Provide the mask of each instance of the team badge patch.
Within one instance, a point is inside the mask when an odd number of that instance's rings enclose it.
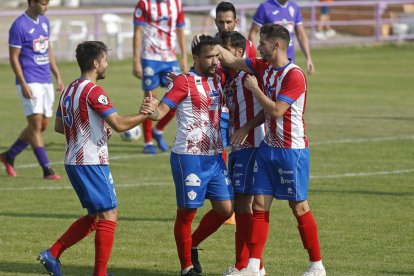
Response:
[[[48,33],[49,33],[47,24],[46,23],[42,23],[42,27],[45,32]]]
[[[142,15],[142,10],[139,8],[138,7],[135,11],[135,17],[141,17]]]
[[[192,201],[196,198],[197,194],[196,192],[192,191],[191,191],[187,193],[189,199]]]
[[[102,104],[103,105],[108,105],[108,98],[106,96],[102,95],[101,94],[98,98],[98,102]]]
[[[295,10],[293,7],[289,7],[289,12],[292,18],[293,16],[294,18]]]

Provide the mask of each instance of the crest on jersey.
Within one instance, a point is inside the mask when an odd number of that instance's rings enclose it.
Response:
[[[42,23],[42,27],[45,32],[48,33],[49,33],[47,24],[46,23]]]
[[[41,35],[40,34],[39,38],[33,40],[33,51],[37,52],[44,53],[48,50],[48,37],[45,37]]]
[[[139,8],[138,7],[135,11],[135,17],[141,17],[142,15],[142,10]]]
[[[187,193],[188,198],[192,201],[196,198],[197,194],[196,192],[192,191],[191,191]]]
[[[98,102],[102,104],[103,105],[108,105],[108,98],[104,95],[100,95],[98,98]]]
[[[191,174],[187,176],[185,180],[185,185],[188,186],[199,186],[201,185],[201,181],[199,177],[195,174]]]
[[[148,78],[149,79],[145,79],[145,84],[146,86],[150,86],[152,84],[152,80]]]
[[[294,17],[295,13],[295,9],[293,7],[289,7],[289,13],[291,17]]]

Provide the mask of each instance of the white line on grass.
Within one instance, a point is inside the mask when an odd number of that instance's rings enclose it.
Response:
[[[328,175],[310,176],[311,179],[326,179],[333,178],[356,177],[377,176],[384,175],[405,174],[410,173],[414,173],[414,168],[412,169],[404,169],[388,171],[369,172],[355,173],[348,173],[342,174]],[[72,189],[72,186],[59,186],[53,185],[55,186],[43,186],[21,187],[0,187],[0,191],[15,191],[36,190],[53,190]],[[146,183],[137,182],[139,183],[123,184],[115,184],[115,188],[128,188],[158,186],[174,185],[170,182],[152,182],[150,181]]]
[[[414,173],[414,169],[398,169],[400,170],[385,171],[371,172],[351,173],[340,174],[330,175],[310,176],[311,179],[337,178],[350,177],[355,177],[374,176],[386,175],[401,174]]]
[[[315,145],[336,144],[354,143],[373,142],[393,141],[400,140],[414,140],[414,135],[411,135],[407,136],[401,136],[387,137],[367,138],[347,139],[334,140],[310,142],[311,145]]]
[[[382,137],[372,138],[347,139],[333,140],[321,141],[311,142],[311,145],[315,145],[336,144],[354,143],[369,142],[381,142],[385,141],[408,140],[414,140],[414,135],[409,135],[407,136]],[[138,158],[143,158],[154,157],[156,156],[140,154],[136,154],[134,155],[115,155],[110,157],[110,160],[118,160]],[[39,166],[38,163],[29,163],[31,164],[16,165],[15,167],[18,169],[27,168],[31,168]],[[51,164],[55,164],[62,165],[64,161],[60,161],[56,162],[51,162]],[[166,156],[166,153],[162,154]]]

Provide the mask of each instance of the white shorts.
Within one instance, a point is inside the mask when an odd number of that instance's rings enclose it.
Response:
[[[33,97],[30,99],[25,98],[22,93],[22,89],[21,85],[16,85],[16,87],[22,103],[25,115],[25,116],[29,116],[35,114],[42,114],[46,117],[52,117],[53,113],[54,97],[54,89],[53,84],[49,83],[29,83],[28,86],[30,87]]]

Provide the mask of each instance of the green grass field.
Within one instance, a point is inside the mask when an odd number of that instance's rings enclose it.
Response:
[[[318,223],[322,251],[328,275],[414,275],[414,222],[413,218],[414,200],[414,44],[401,46],[391,45],[375,47],[320,49],[312,51],[317,71],[315,75],[308,77],[309,87],[307,118],[307,131],[311,144],[311,165],[310,204]],[[168,153],[145,157],[142,153],[142,142],[123,142],[116,133],[110,141],[111,169],[116,183],[119,202],[119,220],[115,243],[108,270],[117,276],[154,275],[178,275],[179,265],[173,234],[173,227],[176,206]],[[43,181],[41,171],[31,150],[27,150],[16,159],[17,178],[8,178],[2,167],[0,173],[0,275],[42,275],[43,269],[35,259],[39,251],[50,246],[75,219],[84,214],[64,172],[63,163],[64,137],[53,132],[53,121],[44,136],[47,149],[56,171],[64,176],[58,183]],[[268,275],[301,275],[307,265],[307,255],[301,244],[295,221],[286,203],[278,201],[272,205],[270,234],[264,257]],[[137,112],[142,96],[139,82],[131,75],[132,61],[112,61],[107,72],[107,79],[100,83],[110,96],[113,103],[122,115]],[[14,76],[8,64],[2,64],[0,78],[0,150],[5,151],[16,138],[26,123],[14,86]],[[206,275],[219,275],[233,263],[234,226],[226,225],[202,244],[200,258]],[[61,258],[63,275],[91,275],[93,270],[94,249],[92,235],[64,253]],[[66,85],[79,75],[76,63],[59,63]],[[167,131],[168,141],[173,141],[175,124],[170,124]],[[209,202],[199,211],[194,225],[209,208]],[[303,67],[303,57],[298,53],[298,64]]]

